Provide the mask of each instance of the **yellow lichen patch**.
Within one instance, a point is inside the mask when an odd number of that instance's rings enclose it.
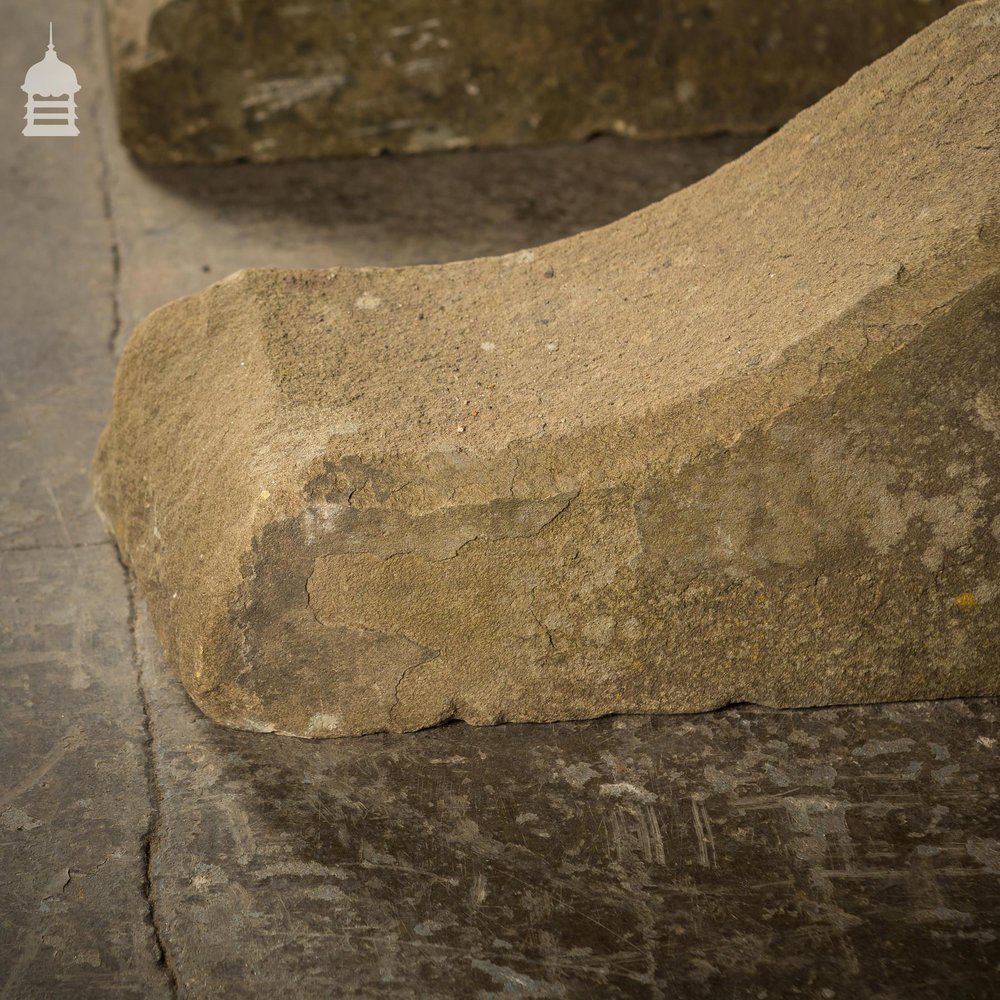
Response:
[[[970,610],[976,607],[977,602],[974,594],[970,591],[965,591],[957,596],[954,601],[956,606],[964,610]]]

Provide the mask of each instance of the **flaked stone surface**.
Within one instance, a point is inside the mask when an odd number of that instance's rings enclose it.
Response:
[[[224,725],[312,737],[417,728],[456,717],[476,724],[589,717],[611,712],[694,711],[743,700],[781,706],[987,694],[1000,692],[1000,461],[1000,197],[996,124],[1000,115],[1000,1],[967,4],[862,73],[749,153],[693,187],[607,227],[529,251],[435,267],[243,272],[153,313],[128,341],[118,373],[112,419],[102,438],[93,474],[97,501],[144,590],[166,654],[199,707]]]
[[[296,0],[108,0],[122,134],[132,152],[150,162],[209,162],[423,151],[582,139],[600,131],[655,139],[728,133],[757,134],[776,127],[962,0],[747,0],[536,0],[489,4],[464,0],[342,0],[335,4],[304,4]]]

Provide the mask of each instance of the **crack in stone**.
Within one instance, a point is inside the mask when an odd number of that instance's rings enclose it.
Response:
[[[159,842],[163,797],[156,769],[154,746],[155,741],[150,702],[144,681],[142,663],[136,631],[137,621],[137,605],[131,574],[118,551],[118,560],[123,572],[127,598],[128,617],[127,622],[131,648],[131,660],[136,679],[138,698],[142,714],[144,776],[146,781],[149,806],[149,821],[141,839],[142,867],[141,893],[146,906],[146,920],[151,930],[156,961],[166,977],[169,995],[173,998],[179,997],[178,978],[172,962],[157,910],[156,888],[153,870],[153,860]]]
[[[114,239],[110,248],[112,260],[112,292],[111,296],[112,314],[112,323],[108,341],[109,352],[114,356],[117,352],[117,348],[121,333],[122,325],[120,301],[121,256],[118,242]],[[109,222],[114,230],[114,223],[110,200],[110,196],[108,194],[106,214]]]
[[[529,608],[530,614],[538,626],[545,634],[550,651],[555,650],[555,642],[551,631],[544,623],[533,606]]]
[[[143,766],[149,806],[149,821],[141,839],[142,868],[141,892],[146,908],[146,920],[150,927],[156,964],[162,969],[170,998],[179,997],[178,978],[170,957],[157,914],[155,883],[152,870],[152,861],[158,839],[161,820],[162,794],[157,777],[153,750],[154,736],[149,700],[142,675],[142,666],[136,632],[137,606],[131,575],[117,546],[115,552],[123,574],[127,606],[127,627],[130,645],[130,655],[142,716],[143,746]],[[121,250],[113,203],[110,159],[108,153],[108,141],[99,109],[104,105],[101,98],[106,96],[106,80],[99,86],[98,97],[92,104],[94,129],[98,159],[98,185],[104,217],[108,223],[111,261],[111,307],[112,321],[107,340],[108,350],[112,357],[116,355],[122,328],[121,295]],[[94,53],[97,65],[108,66],[95,25],[95,19],[99,15],[92,6],[84,20],[89,49]],[[84,543],[60,548],[81,548],[89,546]],[[67,885],[73,873],[67,872]]]
[[[404,668],[396,682],[394,690],[394,700],[393,705],[389,708],[388,718],[391,723],[398,708],[401,698],[400,692],[403,683],[408,675],[415,669],[440,657],[440,651],[429,651],[431,655],[414,663],[408,665]]]
[[[142,865],[141,892],[146,908],[146,921],[150,926],[156,963],[163,971],[169,995],[173,998],[179,997],[178,977],[172,963],[157,913],[155,882],[152,869],[153,858],[158,841],[161,820],[162,794],[156,772],[154,753],[154,733],[149,700],[144,681],[136,631],[137,605],[130,572],[116,546],[116,555],[123,574],[127,606],[127,627],[130,645],[130,655],[142,717],[143,747],[143,765],[149,808],[149,821],[141,839]],[[104,106],[100,98],[106,96],[106,81],[99,86],[98,99],[93,102],[93,120],[98,159],[98,185],[104,217],[108,224],[111,262],[111,307],[112,321],[107,340],[108,350],[112,357],[116,355],[122,328],[121,295],[122,257],[112,195],[111,166],[108,151],[108,140],[99,109]],[[88,46],[95,55],[97,65],[108,66],[94,23],[98,15],[92,6],[85,21]],[[91,546],[84,543],[59,548],[83,548]],[[68,872],[67,885],[74,874]],[[92,543],[96,547],[105,543]]]
[[[74,873],[68,868],[64,868],[62,872],[60,883],[52,887],[52,890],[46,893],[42,898],[43,901],[48,901],[53,899],[63,892],[70,883]]]
[[[63,892],[71,883],[74,879],[91,877],[95,875],[105,867],[116,855],[110,854],[102,859],[97,865],[90,869],[82,869],[68,868],[64,869],[65,874],[64,879],[61,884],[53,891],[42,898],[46,900],[52,899]]]
[[[99,171],[98,184],[104,217],[108,224],[110,239],[110,251],[112,270],[111,295],[112,323],[107,342],[109,352],[112,356],[116,355],[122,327],[121,302],[121,253],[112,195],[111,170],[106,133],[102,123],[100,109],[104,104],[103,99],[106,95],[106,82],[102,81],[98,93],[98,98],[92,103]],[[107,66],[108,62],[99,45],[93,22],[96,15],[92,8],[86,22],[90,49],[94,51],[97,65]]]

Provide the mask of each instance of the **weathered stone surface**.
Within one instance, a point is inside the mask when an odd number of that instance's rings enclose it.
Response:
[[[632,0],[470,3],[465,0],[404,0],[303,4],[295,0],[109,0],[122,132],[131,151],[152,162],[211,162],[436,150],[579,139],[602,131],[640,137],[678,137],[730,132],[755,134],[777,126],[962,0]]]
[[[995,125],[1000,111],[1000,1],[968,4],[865,71],[762,145],[697,185],[602,229],[510,256],[420,268],[243,272],[152,314],[127,343],[94,472],[97,499],[146,593],[158,636],[197,704],[225,725],[311,736],[412,729],[455,717],[475,723],[584,717],[615,711],[692,711],[739,700],[785,706],[998,692],[999,413],[1000,227]]]

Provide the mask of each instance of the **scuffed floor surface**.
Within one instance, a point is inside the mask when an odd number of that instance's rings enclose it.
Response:
[[[51,4],[61,53],[82,79],[80,139],[50,142],[15,138],[1,147],[0,216],[4,219],[0,375],[0,997],[375,997],[409,998],[524,997],[971,998],[993,996],[1000,958],[1000,823],[997,702],[977,701],[782,712],[739,707],[706,716],[645,718],[476,730],[458,724],[414,735],[312,743],[221,730],[201,717],[165,668],[145,615],[91,506],[86,477],[97,434],[107,416],[115,359],[129,330],[146,311],[244,265],[394,264],[507,251],[611,220],[698,178],[745,148],[743,141],[635,146],[609,139],[577,147],[337,164],[139,173],[114,141],[95,6]],[[28,41],[47,27],[26,6],[5,12],[4,75],[15,80],[39,55]],[[17,123],[23,114],[17,87],[0,91],[2,120]]]

